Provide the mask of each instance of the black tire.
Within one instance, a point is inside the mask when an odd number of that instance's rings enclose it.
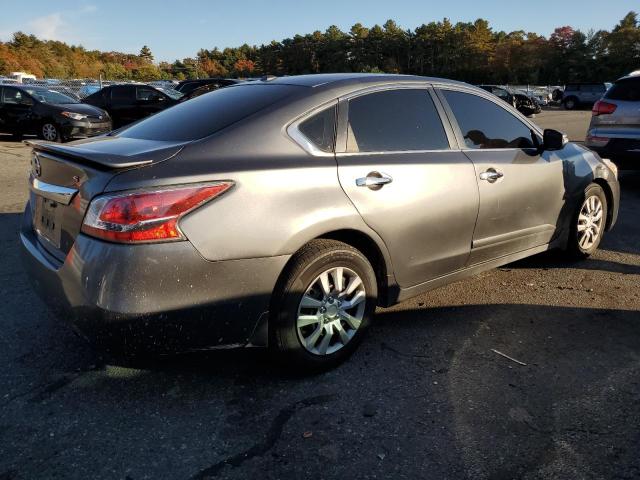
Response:
[[[294,255],[277,286],[272,300],[270,322],[271,346],[287,363],[287,367],[291,367],[298,371],[313,372],[334,367],[349,357],[355,350],[364,337],[376,307],[377,293],[376,275],[369,261],[360,251],[345,243],[326,239],[318,239],[312,241]],[[335,267],[342,267],[356,274],[362,281],[366,294],[366,298],[362,320],[351,339],[336,351],[322,355],[310,351],[303,345],[298,329],[298,316],[303,296],[323,272]],[[327,335],[325,330],[321,330],[320,339]],[[317,328],[321,328],[323,324],[319,323]]]
[[[592,183],[585,189],[582,201],[578,204],[575,212],[571,220],[570,231],[567,248],[567,252],[570,258],[575,259],[583,259],[588,257],[596,251],[603,237],[607,219],[608,206],[605,193],[600,185]],[[580,244],[580,240],[581,236],[578,230],[579,219],[584,206],[590,197],[596,197],[600,202],[602,209],[602,214],[599,231],[594,243],[587,248],[583,248]]]
[[[576,98],[574,97],[567,97],[569,98],[563,100],[564,108],[567,110],[573,110],[577,108],[578,106],[578,102]]]
[[[51,121],[44,121],[39,128],[38,135],[41,139],[54,142],[62,142],[62,137],[61,133],[60,128],[55,122]]]

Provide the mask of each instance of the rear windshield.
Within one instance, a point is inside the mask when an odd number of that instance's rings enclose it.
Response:
[[[605,98],[612,100],[627,101],[640,101],[640,78],[630,78],[632,79],[627,79],[616,82],[606,93]]]
[[[286,85],[249,85],[221,89],[194,98],[160,112],[127,128],[119,133],[120,137],[154,140],[179,141],[190,141],[206,137],[291,95],[298,88]]]

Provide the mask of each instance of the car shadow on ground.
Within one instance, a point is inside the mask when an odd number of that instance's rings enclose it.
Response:
[[[182,356],[137,369],[86,363],[75,352],[87,351],[81,341],[69,338],[59,324],[49,325],[52,319],[40,318],[38,327],[50,330],[32,348],[47,353],[35,357],[3,360],[23,374],[30,389],[4,403],[3,409],[16,417],[2,420],[14,427],[28,420],[31,430],[19,438],[12,438],[6,459],[21,459],[20,449],[38,457],[47,453],[42,435],[55,435],[60,477],[71,473],[70,464],[84,461],[72,455],[77,438],[83,438],[81,450],[102,452],[91,464],[96,471],[115,467],[111,460],[143,443],[157,455],[171,455],[185,447],[192,458],[183,471],[176,465],[169,478],[210,478],[224,471],[227,477],[252,477],[267,469],[273,476],[305,476],[324,466],[327,479],[347,475],[352,467],[340,461],[327,466],[326,449],[370,451],[371,455],[356,460],[358,466],[383,476],[395,476],[393,462],[410,462],[411,476],[494,478],[556,477],[565,475],[614,477],[640,467],[634,451],[638,428],[628,419],[640,416],[637,379],[640,374],[640,332],[635,311],[576,308],[519,304],[509,304],[380,311],[367,339],[349,361],[332,371],[303,377],[290,376],[286,369],[262,352],[246,350]],[[146,453],[130,465],[132,478],[165,476],[169,473],[145,463]],[[70,356],[68,367],[48,376],[46,383],[33,387],[42,372],[61,362],[59,356]],[[32,464],[26,461],[21,476],[30,477]],[[282,456],[302,461],[283,465]],[[300,441],[304,432],[312,432],[312,440]],[[117,431],[118,443],[105,441]],[[380,462],[378,454],[391,457],[388,463]],[[608,448],[615,443],[615,462]],[[134,465],[145,465],[144,472]]]

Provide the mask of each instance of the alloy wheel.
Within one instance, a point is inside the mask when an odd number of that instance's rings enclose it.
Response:
[[[51,124],[52,123],[48,123],[43,125],[42,130],[42,134],[44,139],[48,141],[54,141],[57,139],[58,135],[55,125]]]
[[[366,303],[366,292],[364,284],[359,275],[349,268],[343,267],[332,267],[316,277],[307,288],[299,304],[297,320],[297,331],[300,342],[307,351],[316,355],[329,355],[343,348],[354,336],[361,324],[364,316]]]
[[[594,195],[587,198],[582,205],[578,218],[577,233],[578,231],[578,244],[582,250],[589,250],[599,239],[602,231],[603,213],[603,204],[598,196]]]

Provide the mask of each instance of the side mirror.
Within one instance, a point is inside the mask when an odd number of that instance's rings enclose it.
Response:
[[[545,129],[543,133],[543,146],[544,150],[561,150],[568,143],[568,139],[566,135],[559,131],[552,129]]]

